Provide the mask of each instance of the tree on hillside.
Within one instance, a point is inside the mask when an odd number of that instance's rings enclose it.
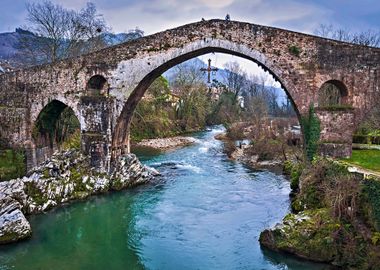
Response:
[[[380,31],[367,30],[360,32],[353,32],[347,29],[334,27],[333,25],[322,24],[313,32],[317,35],[323,37],[352,43],[369,46],[378,47],[380,46]]]
[[[102,15],[97,13],[96,6],[92,3],[87,3],[85,7],[79,11],[66,9],[59,4],[55,4],[50,1],[46,1],[27,4],[27,19],[30,24],[29,31],[34,33],[25,40],[21,40],[21,47],[33,55],[37,62],[53,62],[59,59],[75,56],[105,47],[104,41],[100,38],[101,34],[109,30],[109,29]]]

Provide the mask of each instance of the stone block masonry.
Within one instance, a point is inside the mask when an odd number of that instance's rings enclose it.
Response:
[[[376,97],[380,95],[380,49],[350,44],[280,29],[241,22],[218,20],[210,20],[185,25],[75,58],[0,75],[0,141],[6,141],[10,146],[30,149],[29,160],[29,169],[36,166],[42,161],[36,158],[36,148],[32,132],[39,114],[51,101],[58,101],[73,109],[81,124],[82,144],[83,153],[91,155],[93,165],[97,167],[99,172],[111,173],[118,156],[129,151],[129,129],[134,110],[150,84],[166,70],[188,59],[210,52],[222,52],[242,57],[254,61],[271,73],[281,84],[291,99],[298,115],[306,114],[311,103],[318,107],[318,93],[324,83],[333,80],[344,86],[348,90],[344,102],[353,108],[349,114],[336,111],[319,113],[322,124],[322,140],[328,146],[324,154],[342,156],[349,155],[351,145],[349,139],[354,129],[370,109],[376,106]],[[331,144],[340,144],[340,151],[331,150]]]

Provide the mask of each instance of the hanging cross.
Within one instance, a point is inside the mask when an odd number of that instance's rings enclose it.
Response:
[[[206,68],[201,68],[200,70],[204,72],[208,72],[208,82],[210,85],[211,81],[211,72],[215,72],[218,71],[218,68],[215,68],[211,67],[211,59],[209,59],[208,62],[208,67]]]

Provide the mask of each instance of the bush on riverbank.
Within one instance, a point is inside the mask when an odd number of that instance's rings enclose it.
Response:
[[[25,159],[25,155],[23,151],[19,150],[16,150],[8,149],[6,150],[0,150],[0,181],[4,181],[16,178],[21,177],[25,174],[26,168]]]
[[[295,188],[292,183],[292,190],[296,190],[296,194],[292,199],[292,208],[294,212],[285,217],[282,224],[263,232],[259,241],[264,245],[275,250],[286,251],[301,257],[318,261],[327,262],[344,267],[346,269],[380,269],[380,234],[379,230],[380,220],[380,180],[374,178],[366,179],[361,175],[349,173],[346,167],[330,160],[317,158],[302,170],[301,174],[294,168],[300,165],[294,166],[287,164],[287,170],[294,173],[295,178],[299,177],[299,185]]]
[[[238,156],[241,161],[247,160],[250,164],[254,159],[257,162],[270,161],[274,161],[275,163],[284,162],[289,159],[294,160],[303,160],[302,148],[298,145],[293,145],[289,144],[289,138],[291,135],[288,128],[293,124],[295,119],[291,118],[272,118],[268,117],[255,122],[250,121],[233,123],[227,128],[225,144],[225,151],[229,157]],[[250,141],[249,145],[240,145],[239,141],[246,140]],[[236,142],[238,142],[238,146],[236,146]]]
[[[285,145],[284,141],[279,138],[275,139],[263,139],[265,138],[252,142],[252,148],[248,149],[247,153],[249,156],[256,155],[258,156],[258,161],[282,160],[284,159],[285,151]]]

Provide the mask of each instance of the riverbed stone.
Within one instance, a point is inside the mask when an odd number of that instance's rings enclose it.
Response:
[[[31,233],[31,227],[21,210],[21,205],[15,200],[9,197],[5,197],[7,198],[0,199],[0,244],[4,244],[9,243],[30,237]]]
[[[181,147],[187,146],[192,144],[196,142],[195,138],[182,136],[175,136],[177,137],[159,138],[153,139],[149,139],[141,140],[143,141],[137,143],[137,146],[141,146],[148,147],[161,150],[168,150]]]

